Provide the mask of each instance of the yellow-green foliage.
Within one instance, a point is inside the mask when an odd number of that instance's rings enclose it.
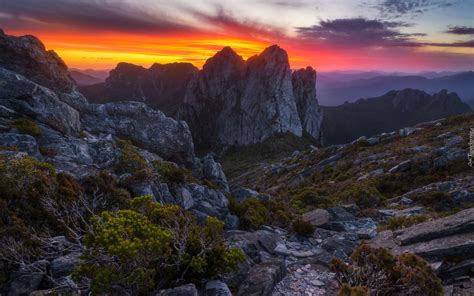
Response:
[[[98,204],[99,210],[103,210],[117,208],[123,208],[127,206],[129,201],[131,197],[130,193],[126,190],[119,187],[117,181],[114,176],[113,176],[107,172],[103,171],[95,175],[90,175],[85,178],[82,184],[84,191],[87,196],[98,196],[103,197],[105,203],[103,209]]]
[[[150,180],[153,176],[153,171],[151,167],[144,158],[139,152],[137,148],[128,141],[121,140],[117,142],[121,149],[121,153],[116,164],[115,169],[120,174],[124,173],[128,173],[132,175],[130,180],[130,182],[137,181],[143,181]]]
[[[309,237],[314,233],[315,229],[315,227],[309,222],[299,218],[293,221],[292,226],[293,231],[298,235],[304,237]]]
[[[192,175],[191,171],[184,168],[182,168],[171,162],[158,160],[154,160],[152,164],[159,174],[161,176],[167,181],[173,183],[196,182],[196,181]]]
[[[309,187],[305,187],[303,188],[293,189],[288,192],[290,202],[293,207],[301,212],[305,212],[317,208],[325,208],[329,207],[333,205],[333,201],[329,197],[325,195],[325,193],[316,189]]]
[[[421,258],[411,253],[405,253],[399,256],[394,256],[387,250],[383,248],[373,248],[367,245],[362,245],[351,254],[352,264],[347,264],[339,259],[333,259],[331,263],[331,270],[336,273],[336,278],[341,287],[340,295],[353,295],[347,294],[348,288],[357,287],[367,287],[369,294],[376,293],[379,295],[418,295],[435,296],[442,295],[442,286],[441,281],[436,275],[427,262]]]
[[[22,133],[28,134],[34,137],[37,137],[41,135],[41,131],[39,127],[37,126],[35,122],[29,119],[19,119],[11,124],[10,123],[10,128],[14,128],[21,132]]]
[[[335,194],[334,197],[338,200],[346,202],[352,202],[356,203],[359,207],[363,209],[375,207],[381,204],[383,197],[382,195],[372,183],[368,182],[357,183],[357,182]]]
[[[259,201],[257,197],[251,197],[240,203],[236,199],[232,198],[229,199],[229,211],[240,218],[240,227],[243,229],[257,229],[264,225],[273,225],[281,227],[287,227],[292,218],[292,214],[288,206],[282,202],[277,200]]]
[[[381,230],[388,230],[386,229],[394,230],[408,227],[417,224],[421,223],[427,220],[427,217],[422,215],[417,215],[413,216],[406,216],[392,217],[390,218],[382,225],[380,227]]]
[[[414,202],[422,204],[427,207],[429,207],[437,211],[441,211],[450,209],[455,206],[455,202],[453,198],[448,193],[442,192],[424,192],[426,193],[421,193],[414,196],[412,198]]]
[[[118,287],[127,291],[147,293],[157,288],[167,287],[181,284],[185,282],[197,282],[236,270],[238,264],[245,259],[243,253],[237,249],[230,249],[224,243],[223,223],[216,219],[209,217],[204,225],[197,225],[194,216],[175,205],[163,205],[153,202],[150,196],[144,196],[133,199],[130,204],[131,209],[114,212],[105,212],[92,220],[93,230],[86,236],[85,243],[87,248],[82,265],[74,272],[74,277],[78,279],[85,277],[91,279],[91,288],[93,293],[97,294],[112,293],[119,293]]]

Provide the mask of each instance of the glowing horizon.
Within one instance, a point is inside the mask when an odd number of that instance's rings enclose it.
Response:
[[[261,52],[270,45],[277,44],[287,51],[292,68],[311,66],[318,70],[374,70],[415,72],[419,71],[470,70],[474,69],[474,32],[469,12],[473,4],[468,1],[413,1],[414,5],[405,7],[391,6],[392,1],[380,0],[360,1],[320,0],[317,6],[310,0],[290,1],[229,1],[223,6],[218,6],[210,0],[166,2],[149,0],[113,2],[105,0],[95,1],[43,0],[40,7],[32,0],[20,0],[14,1],[0,0],[0,27],[9,35],[34,35],[63,59],[69,68],[110,70],[122,61],[147,67],[155,63],[190,62],[200,69],[205,61],[225,46],[230,46],[245,59]],[[440,19],[447,11],[453,17]],[[365,2],[373,4],[368,8],[361,6]]]

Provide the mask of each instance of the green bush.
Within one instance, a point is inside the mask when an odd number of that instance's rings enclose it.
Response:
[[[333,201],[327,196],[322,192],[310,187],[304,187],[304,188],[293,190],[288,192],[290,203],[294,208],[302,212],[305,212],[317,208],[327,208],[333,205]]]
[[[354,202],[362,209],[372,208],[377,206],[381,204],[383,196],[372,184],[368,182],[362,183],[355,183],[349,187],[339,192],[334,195],[335,198],[341,201],[350,202]]]
[[[191,171],[184,168],[182,168],[171,162],[158,160],[152,162],[154,167],[160,176],[164,178],[167,182],[180,184],[187,182],[197,182],[192,175]]]
[[[239,263],[244,260],[244,255],[240,250],[227,247],[224,242],[223,223],[214,218],[209,217],[204,225],[197,224],[193,215],[174,205],[163,205],[153,202],[149,196],[134,198],[130,203],[131,209],[114,212],[104,212],[99,216],[93,217],[91,231],[84,240],[87,248],[82,263],[74,273],[74,279],[87,278],[91,280],[91,289],[94,294],[121,293],[125,291],[145,294],[160,288],[170,287],[190,282],[198,283],[236,270]]]
[[[343,284],[339,290],[337,296],[369,296],[368,292],[366,287],[360,286],[351,287],[351,286],[347,284]]]
[[[351,257],[353,263],[347,264],[339,259],[333,259],[330,267],[332,271],[336,273],[336,278],[341,288],[340,295],[353,295],[347,294],[348,288],[358,287],[367,287],[369,294],[386,295],[418,295],[435,296],[442,295],[443,288],[440,280],[433,271],[428,263],[421,258],[411,253],[405,253],[399,256],[394,256],[387,250],[383,248],[373,248],[367,245],[362,245],[354,251]]]
[[[82,186],[86,195],[88,196],[100,198],[104,201],[104,205],[97,205],[100,210],[108,210],[127,207],[131,197],[130,193],[125,189],[120,187],[115,177],[109,173],[104,171],[100,171],[97,175],[90,175],[85,178],[82,183]]]
[[[408,227],[417,224],[421,223],[427,220],[427,217],[422,215],[416,215],[414,216],[405,216],[393,217],[389,218],[386,222],[379,227],[381,230],[385,230],[389,229],[391,230],[395,230]]]
[[[437,211],[443,211],[451,209],[456,206],[454,199],[447,193],[443,192],[427,192],[421,193],[416,195],[411,198],[415,202],[431,208]]]
[[[28,134],[34,137],[37,137],[41,135],[41,130],[34,121],[33,121],[29,119],[18,119],[9,126],[10,128],[14,128],[18,130],[19,132],[23,133]]]
[[[121,148],[121,153],[115,166],[116,172],[120,174],[128,173],[132,176],[125,182],[144,181],[151,180],[153,176],[153,171],[151,167],[141,154],[139,153],[138,149],[129,142],[121,140],[117,142]]]
[[[298,235],[304,237],[309,237],[314,233],[315,229],[315,228],[310,222],[303,220],[300,218],[293,220],[292,227],[293,231]]]
[[[260,202],[256,197],[252,197],[247,199],[241,203],[237,202],[235,199],[231,198],[229,205],[229,211],[233,214],[238,216],[240,220],[240,225],[242,229],[259,229],[262,225],[267,224],[270,218],[270,213],[263,203]]]

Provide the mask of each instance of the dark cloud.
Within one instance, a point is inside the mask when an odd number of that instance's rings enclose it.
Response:
[[[0,0],[0,13],[5,14],[10,16],[8,27],[15,27],[15,25],[19,27],[26,26],[26,22],[31,22],[33,26],[38,26],[38,21],[42,24],[50,26],[56,24],[73,28],[84,28],[94,30],[109,30],[128,32],[169,32],[187,30],[192,30],[190,28],[154,11],[153,13],[143,7],[133,6],[121,1],[95,0],[84,1],[74,0]]]
[[[308,39],[335,46],[359,47],[376,46],[388,47],[403,46],[420,46],[413,39],[414,36],[425,35],[420,33],[414,34],[409,34],[400,32],[399,28],[411,26],[403,22],[389,22],[377,20],[370,20],[363,18],[349,18],[347,19],[340,19],[321,21],[320,24],[310,27],[298,27],[297,32],[301,38]]]
[[[474,29],[473,27],[459,26],[450,26],[448,30],[445,32],[447,33],[459,35],[473,35],[474,33]]]
[[[443,47],[458,47],[473,48],[474,46],[474,40],[468,40],[470,41],[465,41],[449,43],[423,43],[422,45],[432,46]]]
[[[451,6],[455,4],[456,0],[384,0],[379,4],[375,6],[384,16],[399,17],[409,14],[417,15],[431,9],[438,8],[447,7]]]

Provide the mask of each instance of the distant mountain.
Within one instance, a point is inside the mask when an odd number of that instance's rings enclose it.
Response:
[[[73,70],[69,71],[69,72],[74,81],[80,86],[84,86],[91,85],[103,82],[103,80],[98,78],[78,71]]]
[[[198,69],[189,63],[153,64],[149,69],[139,66],[127,63],[119,63],[116,68],[110,71],[109,77],[102,83],[81,87],[80,90],[88,99],[91,103],[102,103],[118,101],[139,101],[145,103],[152,108],[159,109],[168,115],[173,116],[177,111],[178,107],[182,104],[186,90],[187,85],[192,77],[198,72]]]
[[[377,76],[375,72],[364,72],[356,75],[352,74],[336,75],[333,73],[322,73],[318,75],[317,85],[318,99],[321,105],[330,106],[336,106],[348,102],[352,102],[360,98],[379,96],[391,90],[399,90],[407,88],[419,89],[429,93],[434,93],[444,89],[457,93],[463,101],[468,101],[474,99],[474,72],[469,71],[456,74],[444,76],[438,76],[445,73],[428,72],[423,74],[433,78],[429,78],[419,75],[386,75],[384,74]],[[365,74],[366,78],[359,78]]]
[[[68,70],[79,72],[93,77],[97,78],[101,80],[101,82],[105,81],[105,80],[109,75],[110,70],[105,70],[87,69],[83,69],[71,68]]]
[[[344,143],[349,142],[361,136],[369,136],[384,132],[392,131],[401,128],[414,125],[421,122],[433,120],[473,111],[467,104],[462,102],[456,93],[448,93],[445,89],[433,95],[430,95],[423,91],[411,89],[405,89],[400,91],[391,91],[382,96],[368,99],[361,99],[351,103],[346,103],[342,105],[334,107],[322,107],[324,116],[322,126],[325,144],[327,145]]]

